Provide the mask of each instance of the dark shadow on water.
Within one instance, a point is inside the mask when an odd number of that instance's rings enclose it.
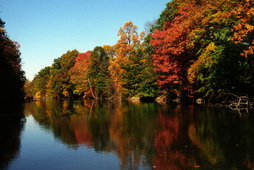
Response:
[[[0,104],[0,169],[8,169],[8,164],[19,156],[20,146],[20,135],[25,123],[25,120],[23,112],[23,104],[2,104],[4,103]]]

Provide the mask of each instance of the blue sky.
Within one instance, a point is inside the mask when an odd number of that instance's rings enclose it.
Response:
[[[20,50],[22,59],[23,69],[26,73],[27,78],[31,80],[38,71],[46,66],[50,66],[55,58],[59,57],[63,54],[70,50],[76,49],[80,52],[85,52],[92,49],[96,46],[111,45],[115,44],[118,39],[117,34],[119,28],[127,21],[133,21],[139,28],[139,32],[144,31],[144,26],[147,21],[152,21],[158,18],[160,14],[165,8],[166,4],[170,0],[0,0],[0,16],[6,24],[5,27],[9,36],[13,41],[17,41],[21,46]]]

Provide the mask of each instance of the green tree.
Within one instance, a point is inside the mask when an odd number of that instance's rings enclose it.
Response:
[[[108,67],[109,67],[109,58],[102,47],[97,47],[99,46],[95,47],[90,57],[91,61],[88,70],[87,77],[89,82],[94,89],[95,97],[102,98],[109,97],[111,96],[110,89],[110,85],[111,81],[110,79]]]
[[[242,44],[233,42],[231,37],[236,34],[234,31],[235,24],[239,23],[238,19],[234,15],[235,11],[241,6],[243,2],[232,0],[222,2],[220,1],[214,1],[208,4],[204,3],[205,4],[202,11],[199,16],[200,24],[201,25],[194,27],[189,35],[189,40],[188,48],[194,49],[197,52],[196,59],[193,63],[188,71],[188,77],[191,83],[194,83],[196,88],[197,92],[203,95],[208,96],[222,92],[244,93],[253,94],[250,90],[245,89],[253,89],[253,80],[251,77],[251,70],[253,70],[253,64],[249,62],[249,58],[245,58],[241,56],[241,53],[244,49],[246,45],[242,43]]]
[[[36,92],[39,93],[42,98],[45,98],[46,96],[47,90],[48,92],[47,87],[47,85],[50,78],[50,67],[46,67],[42,69],[41,69],[35,77],[33,81],[34,83],[34,87]]]
[[[125,98],[126,97],[135,97],[133,96],[140,97],[156,97],[158,93],[156,80],[153,71],[153,67],[150,58],[150,56],[145,53],[145,49],[143,47],[139,47],[139,48],[134,50],[130,56],[129,58],[129,62],[124,64],[123,63],[122,69],[126,70],[123,74],[123,79],[122,81],[124,82],[123,86],[126,90]]]

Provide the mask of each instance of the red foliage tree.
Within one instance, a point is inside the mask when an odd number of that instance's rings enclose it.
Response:
[[[90,58],[91,53],[92,55],[92,51],[88,51],[84,53],[80,53],[76,59],[75,65],[71,68],[70,72],[71,76],[71,82],[76,85],[74,93],[79,95],[87,91],[88,91],[89,88],[87,83],[87,79],[86,77],[89,65],[91,61]]]
[[[197,20],[199,12],[202,10],[202,6],[195,0],[189,0],[179,6],[178,14],[173,20],[166,22],[162,31],[155,30],[152,35],[152,39],[150,42],[154,49],[153,60],[155,68],[156,67],[155,71],[159,74],[158,81],[159,85],[168,92],[173,91],[170,89],[175,89],[174,92],[179,97],[184,97],[184,92],[188,91],[188,87],[187,72],[190,62],[189,61],[193,58],[192,50],[188,48],[188,36],[194,26],[198,24]]]

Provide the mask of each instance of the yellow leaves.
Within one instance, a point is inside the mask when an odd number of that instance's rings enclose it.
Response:
[[[124,26],[120,28],[124,28],[122,29],[126,28],[137,29],[137,26],[132,23],[134,22],[130,21],[126,21],[128,22],[124,23]]]
[[[123,23],[125,24],[121,27],[120,28],[117,35],[120,36],[120,40],[119,38],[118,43],[121,43],[135,45],[140,44],[140,41],[142,41],[145,35],[144,32],[141,32],[139,36],[137,32],[138,27],[135,25],[134,25],[132,21],[127,21],[129,22]]]
[[[234,25],[234,26],[232,30],[234,31],[233,35],[231,36],[231,40],[235,42],[236,44],[240,44],[243,43],[248,44],[248,46],[241,54],[242,56],[247,57],[254,54],[253,51],[254,51],[253,42],[253,38],[251,35],[251,34],[254,30],[253,20],[254,10],[253,4],[252,1],[249,1],[247,0],[245,4],[239,5],[234,13],[235,14],[237,19],[239,19],[235,22],[238,24]]]
[[[141,32],[140,35],[140,39],[143,39],[145,36],[146,35],[145,32]]]
[[[33,95],[34,99],[41,99],[42,97],[41,92],[36,92],[34,96]]]
[[[198,29],[195,29],[191,32],[190,33],[188,36],[188,40],[186,44],[187,48],[191,49],[192,48],[196,45],[195,44],[196,40],[200,38],[201,37],[204,32],[205,34],[205,29],[201,28],[196,28]]]
[[[237,28],[235,29],[240,28],[240,31],[239,29],[237,33],[236,31],[236,36],[237,34],[238,33],[239,35],[241,40],[248,35],[248,33],[252,32],[254,30],[254,26],[247,23],[243,23],[240,25],[239,23],[239,27],[236,26],[235,28]]]
[[[114,46],[107,45],[103,45],[103,48],[110,59],[110,60],[114,60],[112,59],[115,58],[116,54],[115,46],[113,45]]]
[[[212,42],[213,43],[211,43],[206,47],[206,51],[214,51],[215,50],[217,46]]]
[[[249,32],[253,30],[254,30],[254,26],[247,23],[246,22],[245,26]]]
[[[188,76],[188,82],[189,80],[190,84],[193,84],[194,83],[196,78],[196,74],[198,70],[198,67],[201,63],[200,57],[198,60],[194,62],[188,70],[187,73],[188,73],[187,78]]]
[[[114,45],[115,49],[116,58],[124,58],[128,59],[129,54],[130,55],[134,48],[129,44],[122,43],[118,43]]]
[[[245,50],[241,53],[242,56],[247,57],[250,55],[253,55],[254,53],[254,41],[253,39],[252,45],[251,45]]]
[[[233,28],[235,31],[232,37],[231,36],[231,40],[232,40],[236,43],[241,43],[243,41],[244,37],[245,37],[251,32],[254,30],[254,26],[249,24],[250,23],[247,23],[243,22],[243,19],[242,22],[238,24],[233,27]]]
[[[134,34],[134,35],[131,36],[131,38],[134,46],[135,45],[140,44],[140,41],[138,36]]]
[[[248,16],[253,16],[254,14],[254,7],[253,7],[249,9],[246,13]]]
[[[63,94],[65,97],[69,97],[69,93],[66,89],[65,91],[64,89]]]
[[[142,32],[138,35],[137,30],[137,26],[133,24],[133,22],[132,21],[128,21],[121,27],[120,28],[117,35],[120,37],[116,44],[112,46],[105,46],[105,49],[106,53],[111,55],[110,60],[109,70],[111,78],[113,81],[114,88],[116,91],[116,93],[120,95],[125,90],[123,87],[124,81],[123,83],[122,77],[125,71],[122,67],[125,64],[129,62],[129,58],[132,53],[138,45],[141,45],[141,41],[144,37],[146,33]]]
[[[216,62],[212,59],[211,55],[215,50],[216,52],[217,47],[213,42],[211,43],[206,47],[204,51],[201,55],[201,56],[198,57],[198,60],[194,61],[192,65],[190,67],[187,72],[188,72],[188,74],[187,76],[190,83],[193,84],[195,82],[196,76],[201,66],[208,67],[209,67],[210,64]]]
[[[127,62],[127,60],[122,57],[116,57],[114,60],[110,61],[109,69],[111,78],[113,81],[114,87],[117,93],[118,93],[119,95],[122,90],[123,82],[121,81],[122,75],[124,71],[125,70],[121,68],[121,65],[125,62]]]
[[[110,49],[111,46],[109,45],[104,45],[102,46],[104,50],[106,50]]]

